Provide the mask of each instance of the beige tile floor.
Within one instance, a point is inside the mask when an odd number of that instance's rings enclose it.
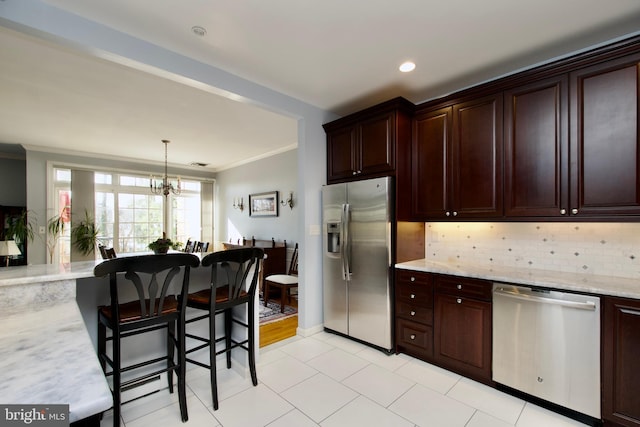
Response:
[[[220,408],[213,412],[207,371],[197,367],[191,368],[187,374],[189,420],[185,427],[256,427],[260,426],[279,427],[359,427],[404,427],[495,427],[584,426],[578,422],[429,364],[404,355],[391,356],[339,336],[322,332],[307,338],[296,337],[261,349],[258,367],[259,386],[253,387],[250,378],[244,378],[232,370],[219,370]],[[123,406],[121,425],[128,427],[144,427],[181,426],[176,393],[170,395],[166,389]],[[112,426],[112,417],[109,411],[102,420],[101,426]]]

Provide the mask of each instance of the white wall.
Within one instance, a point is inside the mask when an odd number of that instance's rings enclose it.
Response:
[[[240,238],[244,237],[249,240],[253,235],[256,239],[265,240],[273,238],[277,241],[286,240],[289,248],[299,241],[299,231],[297,226],[300,213],[298,183],[297,150],[291,150],[286,152],[234,168],[219,172],[216,178],[216,228],[215,241],[226,242],[231,238],[235,242]],[[287,206],[279,206],[279,215],[275,217],[257,217],[249,215],[249,194],[264,193],[278,190],[281,201],[288,199],[289,192],[293,190],[295,204],[293,210]],[[233,209],[233,199],[242,197],[244,202],[244,210]]]

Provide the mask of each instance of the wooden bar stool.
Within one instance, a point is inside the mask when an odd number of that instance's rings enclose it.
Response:
[[[202,267],[211,267],[210,288],[187,295],[187,307],[201,310],[206,313],[190,319],[186,323],[194,322],[204,319],[209,319],[209,337],[203,337],[187,333],[185,336],[203,343],[187,350],[187,355],[209,346],[209,365],[187,357],[187,361],[202,367],[209,369],[214,411],[218,409],[217,377],[216,372],[216,355],[226,353],[227,368],[231,368],[231,351],[235,348],[242,348],[248,352],[249,367],[253,385],[257,386],[257,378],[255,362],[255,300],[260,263],[264,255],[263,249],[250,247],[210,253],[202,259]],[[247,339],[236,340],[232,335],[232,325],[239,325],[247,329]],[[224,335],[216,338],[216,315],[222,313],[224,318]],[[234,318],[232,309],[245,305],[247,310],[247,320]],[[219,342],[224,342],[224,348],[218,351],[215,345]]]
[[[191,267],[197,267],[200,262],[198,257],[192,254],[176,253],[172,254],[135,256],[110,259],[103,262],[94,268],[95,277],[109,276],[111,301],[109,305],[98,307],[98,356],[105,375],[113,377],[113,405],[114,427],[118,427],[120,422],[121,393],[125,390],[143,384],[151,378],[167,372],[169,392],[173,393],[173,371],[177,373],[179,401],[182,421],[186,422],[188,418],[186,396],[184,319]],[[151,357],[144,361],[123,367],[121,356],[122,339],[127,337],[167,328],[167,354],[160,357]],[[120,302],[120,296],[126,286],[134,288],[139,298],[129,302]],[[179,288],[173,291],[179,293],[178,299],[170,293],[173,279],[179,278],[182,271],[182,279]],[[108,341],[112,342],[112,357],[107,356],[106,345]],[[122,373],[129,373],[133,378],[122,382]],[[107,328],[113,332],[108,338],[106,332]],[[175,352],[177,348],[178,362],[175,361]],[[140,368],[151,366],[142,372]]]

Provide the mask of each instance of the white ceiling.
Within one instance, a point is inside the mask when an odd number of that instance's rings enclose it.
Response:
[[[198,60],[326,110],[342,115],[399,95],[417,103],[557,57],[640,30],[640,2],[636,0],[482,0],[360,0],[174,0],[42,0],[47,3],[135,37]],[[210,164],[210,170],[216,170],[295,147],[297,135],[295,120],[252,105],[236,101],[135,70],[4,28],[0,28],[0,141],[142,159],[163,160],[161,139],[172,139],[168,154],[174,164],[187,164],[194,161]],[[418,65],[414,73],[402,74],[396,69],[404,60],[412,60]],[[205,146],[224,146],[224,150],[206,150],[216,158],[195,155]],[[196,37],[190,29],[197,24],[208,31],[204,37]]]

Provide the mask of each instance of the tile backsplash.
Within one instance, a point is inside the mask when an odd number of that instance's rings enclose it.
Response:
[[[431,222],[426,224],[426,258],[433,261],[462,262],[477,264],[492,264],[505,266],[602,275],[632,278],[640,278],[640,223],[537,223],[465,222],[448,223]]]

